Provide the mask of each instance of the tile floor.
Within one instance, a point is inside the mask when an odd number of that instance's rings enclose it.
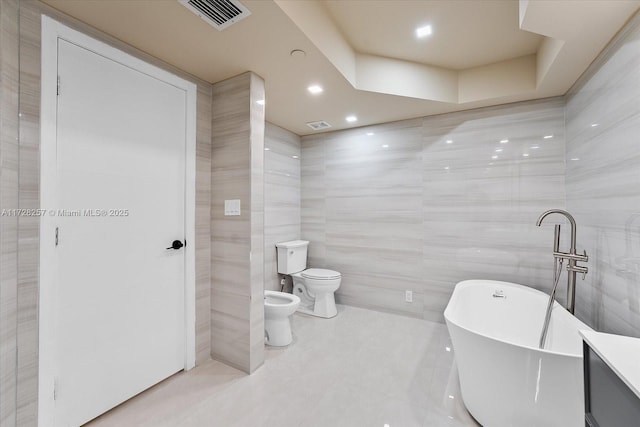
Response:
[[[348,427],[479,426],[462,405],[451,343],[445,325],[396,315],[339,305],[338,316],[332,319],[320,319],[297,313],[292,316],[294,342],[286,348],[267,347],[265,364],[250,376],[216,361],[209,361],[186,373],[180,373],[174,376],[89,423],[91,427],[116,426],[191,427]]]

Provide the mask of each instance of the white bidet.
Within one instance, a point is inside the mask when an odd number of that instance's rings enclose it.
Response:
[[[282,292],[274,291],[265,291],[264,295],[265,333],[265,341],[267,345],[274,346],[288,346],[292,341],[292,334],[289,316],[296,311],[300,303],[300,299],[298,296]]]

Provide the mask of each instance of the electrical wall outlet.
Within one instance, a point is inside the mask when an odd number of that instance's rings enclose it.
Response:
[[[413,292],[410,290],[406,290],[405,293],[405,301],[410,303],[413,302]]]

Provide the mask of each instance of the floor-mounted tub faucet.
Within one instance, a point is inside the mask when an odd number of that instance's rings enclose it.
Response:
[[[540,226],[545,217],[551,214],[555,213],[563,215],[569,220],[571,227],[571,243],[569,253],[559,251],[559,241],[560,225],[556,225],[555,230],[554,245],[553,254],[556,261],[564,259],[568,261],[567,269],[568,273],[567,284],[567,310],[574,315],[575,307],[575,295],[576,273],[582,273],[582,278],[584,279],[588,271],[587,267],[577,265],[577,261],[588,262],[588,257],[585,250],[583,255],[576,253],[576,231],[577,229],[575,220],[571,214],[566,211],[559,209],[552,209],[542,213],[538,219],[535,225]]]

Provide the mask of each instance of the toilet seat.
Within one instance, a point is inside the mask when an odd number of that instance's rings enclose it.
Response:
[[[325,269],[315,268],[311,268],[301,272],[301,276],[306,279],[323,280],[332,280],[337,279],[341,277],[340,273],[336,271]]]
[[[285,309],[291,306],[296,306],[301,302],[298,296],[287,293],[275,291],[267,290],[264,293],[264,301],[265,307],[281,308]]]

